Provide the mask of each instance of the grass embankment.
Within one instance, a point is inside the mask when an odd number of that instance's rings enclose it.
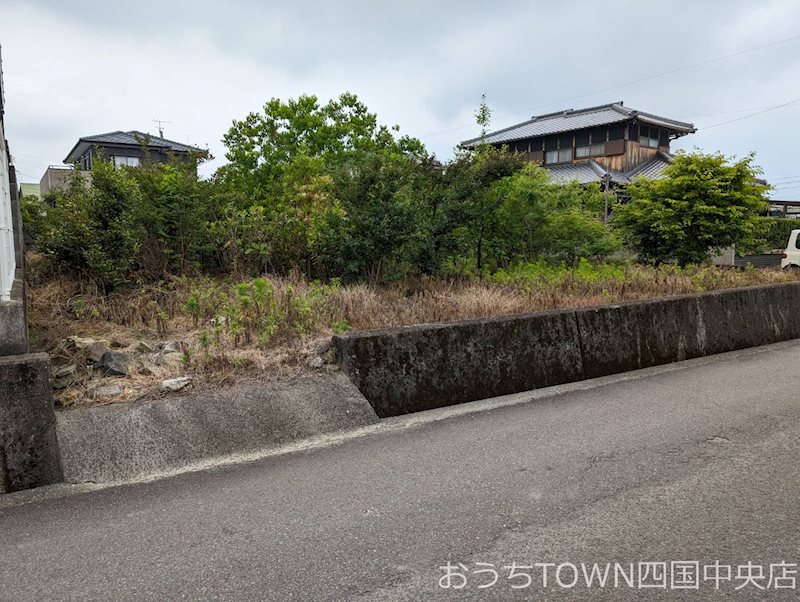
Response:
[[[380,286],[308,283],[300,279],[272,277],[241,281],[232,279],[182,278],[103,295],[89,283],[60,278],[33,284],[28,288],[33,349],[50,353],[55,364],[73,363],[79,367],[76,383],[56,393],[57,399],[63,405],[93,401],[92,387],[102,377],[87,365],[86,350],[77,350],[66,341],[73,335],[107,341],[111,347],[131,348],[143,341],[154,349],[165,341],[181,341],[182,352],[169,362],[148,362],[145,355],[133,362],[121,394],[105,401],[132,399],[157,392],[159,380],[180,375],[192,375],[196,382],[220,383],[247,374],[274,380],[303,371],[332,333],[585,306],[779,282],[800,279],[800,274],[775,270],[741,270],[711,267],[651,267],[632,264],[591,264],[583,262],[574,270],[538,262],[498,273],[481,281],[408,280]]]

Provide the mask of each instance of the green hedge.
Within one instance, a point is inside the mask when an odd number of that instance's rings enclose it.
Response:
[[[800,229],[800,220],[783,218],[774,218],[764,217],[763,220],[765,224],[765,242],[764,246],[765,250],[781,249],[785,249],[787,245],[791,231],[795,229]]]

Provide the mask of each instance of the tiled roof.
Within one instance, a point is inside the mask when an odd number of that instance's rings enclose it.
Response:
[[[694,124],[679,121],[624,107],[622,101],[618,102],[579,110],[570,110],[538,116],[519,124],[490,133],[483,137],[474,138],[463,142],[459,146],[470,148],[482,141],[489,144],[497,144],[560,133],[633,120],[640,122],[672,129],[683,134],[695,132]]]
[[[551,180],[560,183],[565,183],[576,181],[580,184],[585,184],[594,182],[601,183],[605,177],[609,177],[610,181],[617,184],[630,184],[635,177],[639,176],[652,179],[660,178],[664,169],[672,163],[672,156],[659,151],[653,158],[639,165],[626,173],[607,169],[594,160],[584,162],[545,166],[550,175]]]
[[[81,146],[96,144],[101,145],[122,145],[139,147],[146,138],[148,148],[159,148],[181,153],[186,153],[190,152],[203,153],[202,149],[135,130],[129,131],[117,131],[89,136],[81,137],[63,162],[70,163],[78,159],[76,151]]]
[[[591,160],[584,162],[549,166],[545,166],[549,173],[551,180],[560,183],[565,183],[576,181],[580,184],[585,184],[593,182],[601,182],[606,174],[611,174],[595,161]],[[621,177],[621,183],[629,183],[628,179],[618,172],[613,172]]]
[[[133,145],[140,146],[143,140],[149,137],[148,146],[155,147],[161,147],[180,152],[199,151],[200,149],[191,146],[148,134],[138,131],[133,130],[131,131],[118,131],[83,137],[79,140],[101,144],[114,144]]]
[[[661,177],[663,170],[673,162],[672,156],[659,150],[658,152],[652,159],[637,166],[628,172],[627,176],[632,179],[639,176],[651,179],[655,179]]]

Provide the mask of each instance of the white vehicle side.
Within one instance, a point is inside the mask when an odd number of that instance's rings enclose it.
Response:
[[[781,268],[788,268],[792,267],[796,268],[800,268],[800,229],[796,229],[791,231],[787,247],[783,254],[783,258],[781,262]]]

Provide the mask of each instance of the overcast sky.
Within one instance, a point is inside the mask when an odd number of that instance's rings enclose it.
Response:
[[[287,98],[310,92],[325,100],[346,90],[356,93],[385,124],[399,124],[402,132],[417,136],[443,161],[451,157],[454,144],[478,134],[473,114],[484,92],[493,112],[492,129],[508,126],[537,114],[622,100],[627,106],[695,123],[699,131],[673,144],[673,149],[694,147],[739,156],[754,150],[767,178],[780,188],[773,197],[800,198],[799,124],[800,102],[710,130],[704,128],[800,98],[800,39],[774,44],[800,35],[800,3],[796,0],[657,1],[552,2],[383,1],[139,1],[133,2],[0,0],[0,28],[6,96],[6,133],[22,181],[38,181],[47,165],[60,163],[80,136],[128,129],[157,132],[153,119],[166,120],[165,137],[209,148],[216,157],[211,170],[225,160],[221,138],[233,120],[260,109],[270,97]],[[771,46],[636,83],[629,82],[766,45]]]

